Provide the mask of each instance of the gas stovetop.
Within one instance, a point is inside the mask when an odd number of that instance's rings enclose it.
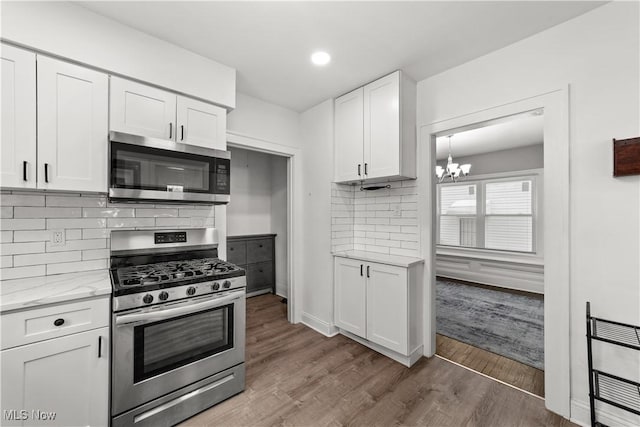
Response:
[[[114,298],[114,309],[119,310],[171,302],[182,299],[198,297],[246,287],[245,271],[238,266],[219,259],[215,234],[208,229],[193,229],[185,231],[157,231],[153,230],[115,231],[111,233],[111,276]]]
[[[206,258],[202,259],[175,261],[118,268],[116,271],[120,287],[133,287],[175,282],[177,284],[182,281],[196,278],[215,279],[219,279],[225,277],[230,277],[229,274],[240,271],[239,267],[216,258]]]

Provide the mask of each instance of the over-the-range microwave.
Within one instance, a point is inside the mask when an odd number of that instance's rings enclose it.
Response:
[[[113,201],[163,202],[221,204],[228,203],[230,199],[230,152],[179,143],[167,140],[146,137],[119,132],[110,131],[110,179],[109,198]]]

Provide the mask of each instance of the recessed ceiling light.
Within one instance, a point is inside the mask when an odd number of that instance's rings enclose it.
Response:
[[[311,55],[311,59],[312,63],[319,66],[323,66],[329,63],[331,59],[330,55],[326,52],[322,51],[317,51]]]

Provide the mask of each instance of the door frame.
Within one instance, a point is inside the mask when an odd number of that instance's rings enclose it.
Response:
[[[299,195],[302,190],[301,149],[276,143],[233,131],[227,131],[227,143],[228,147],[260,152],[287,158],[287,257],[288,291],[287,299],[288,319],[290,323],[299,323],[301,319],[301,296],[300,285],[302,281],[302,255],[303,251],[302,240],[302,199]],[[224,226],[226,235],[226,208],[225,210]],[[218,225],[218,212],[216,212],[216,225]]]
[[[558,89],[498,106],[443,120],[419,127],[418,171],[433,171],[435,166],[435,138],[449,130],[461,128],[499,118],[537,109],[544,109],[544,202],[543,211],[545,228],[544,233],[544,294],[545,404],[548,409],[570,419],[570,238],[569,233],[570,207],[569,110],[569,85]],[[418,181],[418,211],[420,228],[421,254],[425,258],[424,293],[424,355],[431,358],[436,352],[435,246],[435,202],[436,198],[434,173],[424,173]]]

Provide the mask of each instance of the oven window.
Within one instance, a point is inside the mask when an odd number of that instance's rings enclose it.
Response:
[[[159,322],[134,327],[134,382],[138,382],[226,350],[233,348],[233,304],[169,319]]]
[[[215,175],[215,158],[205,156],[134,145],[111,142],[111,187],[145,190],[190,192],[201,193],[212,193],[212,188],[217,186]]]

